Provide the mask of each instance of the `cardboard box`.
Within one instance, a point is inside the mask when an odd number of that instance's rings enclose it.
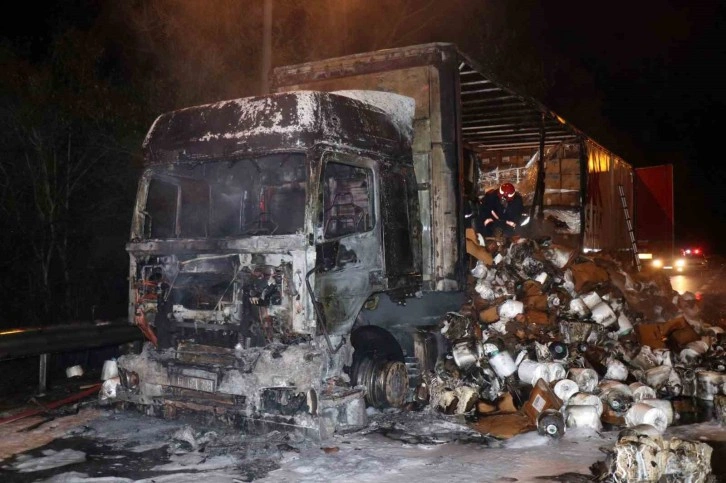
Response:
[[[502,439],[507,439],[519,434],[531,431],[536,429],[536,423],[532,424],[527,416],[520,412],[515,413],[490,415],[482,417],[477,421],[471,424],[471,427],[483,434],[487,434]]]
[[[561,188],[568,190],[577,190],[579,193],[580,187],[580,178],[579,174],[561,174]]]
[[[576,158],[565,158],[560,160],[560,170],[561,174],[566,175],[580,175],[580,160]]]
[[[523,405],[522,410],[527,416],[532,424],[536,426],[538,417],[540,413],[547,409],[553,409],[558,410],[562,407],[562,402],[547,383],[543,379],[539,379],[533,389],[527,402]]]
[[[485,265],[490,266],[493,264],[493,259],[490,253],[483,247],[479,245],[475,231],[471,228],[466,228],[466,249],[467,253],[477,259],[482,261]]]
[[[701,339],[693,328],[681,317],[679,317],[663,323],[638,324],[635,328],[635,332],[639,341],[643,345],[647,345],[653,349],[663,349],[668,348],[669,343],[674,349],[678,349],[689,343]]]
[[[575,285],[575,289],[578,293],[582,292],[583,287],[589,286],[608,281],[609,277],[608,272],[604,269],[591,262],[586,262],[573,265],[570,268],[573,275]]]
[[[550,320],[548,314],[541,310],[534,309],[530,310],[526,310],[525,314],[527,322],[539,325],[546,325],[550,323]],[[545,306],[546,304],[546,297],[545,299]]]
[[[560,161],[561,160],[557,159],[546,160],[546,166],[545,170],[548,177],[549,177],[550,173],[556,173],[559,177],[560,171]]]
[[[560,203],[562,206],[575,207],[580,206],[580,195],[579,191],[577,192],[566,192],[560,194]]]
[[[493,323],[499,320],[498,310],[498,306],[492,306],[487,309],[483,310],[479,313],[479,320],[483,323]]]

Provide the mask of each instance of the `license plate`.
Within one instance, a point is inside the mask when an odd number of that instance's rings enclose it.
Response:
[[[171,377],[171,385],[173,386],[180,387],[197,391],[209,392],[211,393],[215,392],[216,386],[216,380],[178,374]]]

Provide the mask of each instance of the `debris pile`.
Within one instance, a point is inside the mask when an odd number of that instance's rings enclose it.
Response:
[[[617,442],[608,455],[601,477],[616,483],[637,482],[645,482],[670,481],[697,483],[707,482],[711,471],[711,458],[713,450],[707,443],[687,441],[677,438],[666,439],[646,426],[638,426],[625,430],[620,434]]]
[[[694,398],[709,402],[721,401],[726,385],[726,356],[724,331],[701,320],[698,303],[692,293],[677,295],[665,274],[628,272],[615,258],[604,253],[585,257],[575,249],[551,243],[550,239],[485,240],[475,246],[473,237],[468,237],[472,264],[468,302],[457,312],[448,313],[439,328],[449,351],[423,379],[430,406],[444,413],[472,415],[472,426],[482,432],[502,439],[534,429],[545,437],[561,438],[568,428],[653,428],[654,434],[661,434],[682,414],[695,410]]]

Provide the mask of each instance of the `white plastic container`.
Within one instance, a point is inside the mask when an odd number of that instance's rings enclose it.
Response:
[[[624,363],[616,359],[612,359],[607,362],[607,370],[604,378],[609,380],[622,381],[626,380],[628,376],[628,370]]]
[[[699,399],[706,400],[713,400],[715,395],[722,393],[722,385],[724,382],[724,377],[721,373],[713,371],[701,371],[696,374],[697,384],[696,391],[696,395]]]
[[[602,302],[591,308],[591,316],[592,320],[601,325],[607,328],[617,322],[617,316],[608,304],[604,302]]]
[[[644,399],[656,399],[656,393],[654,389],[649,386],[639,382],[635,382],[629,385],[632,392],[634,402],[639,402]]]
[[[554,391],[557,396],[566,404],[569,399],[575,394],[579,392],[579,388],[576,382],[568,379],[561,379],[554,384]]]
[[[472,276],[478,279],[484,278],[485,277],[487,273],[487,269],[485,265],[482,261],[478,260],[476,266],[471,271]]]
[[[567,403],[567,406],[591,406],[595,407],[598,415],[598,418],[602,416],[603,412],[603,404],[600,398],[596,395],[579,392],[571,396]]]
[[[647,384],[653,388],[657,391],[668,381],[670,374],[673,369],[669,366],[662,365],[650,369],[645,372],[645,377]]]
[[[547,368],[547,376],[545,380],[549,383],[558,380],[567,378],[566,377],[567,372],[562,364],[554,362],[549,362],[545,364]]]
[[[574,298],[570,300],[569,309],[571,313],[577,314],[581,319],[589,315],[590,311],[585,303],[582,299],[578,298]]]
[[[502,351],[504,352],[499,352],[489,357],[489,362],[493,370],[494,370],[498,377],[503,378],[507,377],[513,374],[517,371],[517,367],[508,351]]]
[[[483,300],[490,301],[494,300],[496,297],[495,293],[492,287],[490,282],[483,279],[481,279],[476,283],[475,290]]]
[[[477,363],[478,357],[477,349],[472,341],[462,341],[453,346],[452,353],[454,360],[457,366],[462,369],[467,369]]]
[[[661,408],[654,407],[642,402],[640,402],[633,405],[625,414],[625,422],[628,427],[636,426],[642,424],[648,424],[652,426],[661,433],[665,431],[668,425],[668,418],[665,412]]]
[[[665,414],[667,418],[667,423],[670,427],[673,423],[675,416],[674,410],[671,401],[662,399],[657,399],[644,399],[639,402],[641,402],[650,405],[650,406],[660,408]]]
[[[619,336],[623,336],[629,334],[633,329],[632,323],[628,317],[622,312],[618,317],[617,321],[618,325],[618,332],[617,332]]]
[[[596,407],[592,405],[568,405],[565,410],[565,417],[567,428],[579,428],[584,427],[593,429],[597,431],[602,430],[602,425],[598,411]]]
[[[101,380],[104,381],[118,376],[118,368],[116,360],[111,359],[104,362],[103,368],[102,369]]]
[[[524,312],[524,307],[523,302],[519,301],[511,300],[506,300],[498,309],[498,313],[501,319],[511,319]]]
[[[581,392],[591,393],[595,391],[599,381],[599,376],[595,370],[588,368],[570,368],[568,375],[568,378],[576,382]]]
[[[580,297],[581,299],[590,310],[602,302],[602,298],[595,292],[593,291],[588,293],[584,294]]]
[[[67,378],[78,377],[79,377],[83,376],[84,372],[81,366],[80,365],[76,365],[74,366],[68,367],[66,370],[66,374]]]
[[[622,392],[627,395],[632,396],[632,391],[629,386],[625,384],[620,381],[612,380],[607,380],[605,379],[600,382],[599,386],[600,394],[606,393],[609,391],[616,390]]]
[[[541,363],[527,359],[525,359],[520,364],[517,371],[519,379],[524,383],[534,386],[540,378],[547,381],[549,376],[549,372],[546,364]]]
[[[116,397],[117,388],[120,383],[119,377],[114,377],[104,381],[100,394],[100,399],[103,400]]]

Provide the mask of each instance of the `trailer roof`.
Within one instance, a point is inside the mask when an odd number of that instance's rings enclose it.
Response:
[[[475,149],[539,148],[541,134],[547,145],[575,139],[583,134],[552,111],[533,99],[517,93],[508,87],[492,79],[492,75],[484,74],[485,70],[469,57],[457,50],[461,100],[461,129],[463,141]]]
[[[598,144],[591,138],[535,99],[521,94],[498,80],[479,64],[450,43],[430,43],[363,53],[275,68],[273,83],[276,88],[314,81],[426,64],[440,65],[454,59],[458,68],[461,94],[461,130],[463,142],[476,150],[490,150],[520,148],[539,148],[542,129],[546,145],[584,138]]]

